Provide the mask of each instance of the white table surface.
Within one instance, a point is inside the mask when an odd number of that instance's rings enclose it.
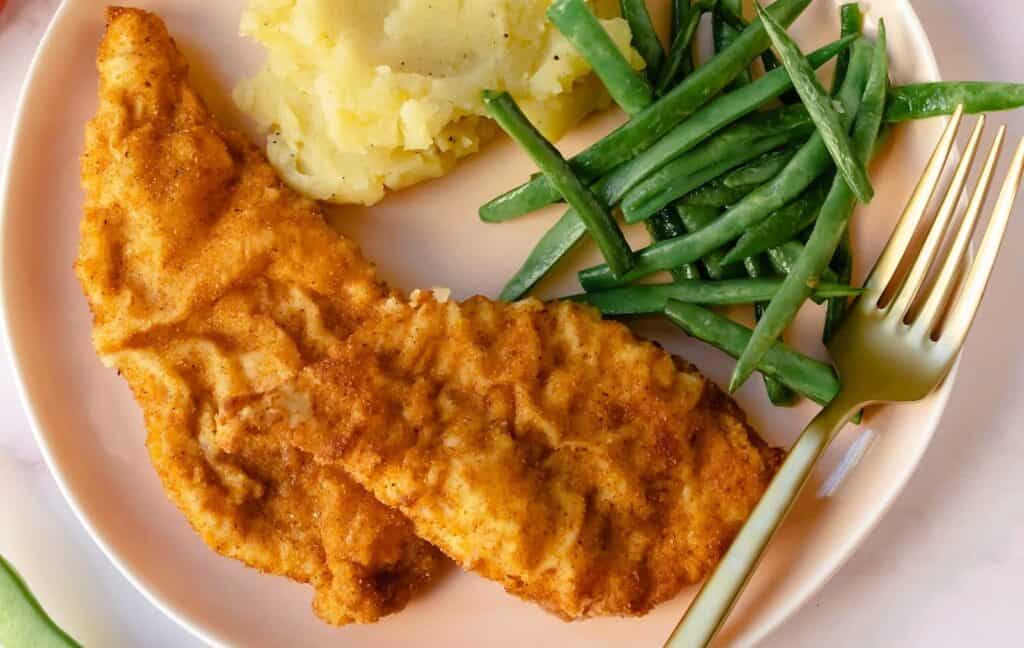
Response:
[[[1011,646],[1024,642],[1024,434],[1024,342],[1019,321],[1000,317],[1000,305],[1020,299],[1024,278],[1024,225],[1014,221],[987,300],[971,338],[957,388],[935,440],[904,494],[855,556],[810,603],[765,643],[793,648],[827,645],[833,648],[872,646]],[[199,646],[198,642],[153,607],[119,574],[92,542],[61,497],[36,448],[16,392],[6,357],[0,365],[0,552],[16,564],[52,615],[88,646]],[[1024,81],[1024,28],[1019,0],[913,0],[933,42],[945,78]],[[31,56],[59,0],[9,0],[0,15],[0,151],[6,152],[16,99]],[[1024,113],[1003,116],[1017,137],[1024,135]],[[1024,218],[1024,204],[1020,204],[1016,221]]]

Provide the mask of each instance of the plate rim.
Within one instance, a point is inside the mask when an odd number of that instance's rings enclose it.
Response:
[[[151,604],[197,639],[211,646],[229,646],[218,632],[192,621],[189,616],[161,598],[136,576],[107,542],[80,505],[51,449],[48,437],[36,413],[37,407],[26,385],[21,359],[11,329],[11,315],[8,298],[6,269],[7,259],[6,237],[10,214],[8,207],[12,190],[12,166],[17,150],[24,146],[22,125],[26,118],[27,100],[37,84],[42,60],[57,32],[68,17],[72,0],[64,0],[60,4],[46,28],[32,57],[16,102],[0,186],[0,332],[13,376],[16,391],[34,440],[60,493],[90,538],[125,579]],[[736,645],[751,646],[764,640],[805,605],[809,598],[823,589],[885,517],[897,499],[901,496],[933,441],[948,404],[961,364],[959,357],[942,385],[933,395],[935,405],[925,417],[925,436],[914,456],[904,463],[903,470],[887,497],[877,501],[866,521],[847,536],[842,546],[831,554],[831,559],[818,566],[816,576],[807,579],[798,592],[767,612],[763,622],[739,636]],[[892,0],[896,9],[904,13],[908,30],[924,60],[925,75],[936,82],[943,78],[931,41],[911,0]]]
[[[69,12],[70,0],[62,0],[47,26],[33,55],[19,92],[13,117],[7,154],[4,158],[3,176],[0,182],[0,333],[14,379],[15,388],[34,440],[61,495],[89,537],[123,577],[152,605],[198,640],[210,646],[228,646],[226,642],[215,633],[193,622],[185,615],[159,597],[133,573],[95,527],[78,500],[53,454],[25,382],[20,355],[16,351],[16,344],[11,332],[11,317],[8,300],[6,266],[7,262],[6,243],[7,229],[10,216],[8,206],[12,180],[12,163],[22,145],[23,131],[22,126],[27,110],[27,100],[37,82],[43,56]]]

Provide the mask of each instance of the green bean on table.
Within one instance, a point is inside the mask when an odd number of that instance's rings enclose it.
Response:
[[[489,113],[506,132],[523,147],[537,165],[566,199],[594,239],[615,274],[622,275],[633,266],[632,252],[610,211],[579,179],[555,147],[542,136],[524,115],[510,94],[503,92],[484,91],[483,99]]]
[[[628,114],[634,114],[650,105],[653,100],[653,92],[647,81],[634,70],[584,0],[557,0],[547,9],[547,17],[583,57],[588,62],[615,102]]]
[[[676,125],[714,97],[748,66],[752,59],[769,47],[770,42],[761,21],[755,21],[741,33],[731,47],[711,59],[664,96],[614,131],[572,158],[571,166],[583,181],[592,182],[655,143]],[[486,220],[505,220],[495,215],[525,213],[559,200],[560,195],[544,176],[535,176],[529,182],[498,197],[481,207],[481,215]],[[812,0],[778,0],[766,10],[782,24],[790,24],[805,10]]]
[[[0,644],[12,648],[24,646],[35,648],[80,648],[80,644],[63,631],[47,614],[13,566],[0,555]]]
[[[787,328],[806,299],[810,296],[811,288],[824,273],[840,242],[856,204],[856,196],[842,175],[837,174],[803,253],[785,280],[782,288],[771,301],[763,317],[757,325],[748,345],[738,360],[730,381],[729,390],[734,391],[742,385],[782,333]],[[863,160],[869,159],[877,140],[885,108],[888,77],[888,59],[885,23],[881,19],[870,74],[862,102],[854,123],[853,136],[854,155]]]
[[[616,279],[605,264],[584,270],[578,275],[585,290],[595,290],[621,285],[663,270],[696,261],[706,254],[739,238],[744,232],[793,200],[831,167],[830,158],[817,132],[800,150],[778,176],[749,194],[710,227],[683,237],[651,245],[635,253],[636,266],[624,277]],[[844,116],[854,116],[859,105],[872,48],[863,43],[857,43],[855,49],[851,69],[840,95],[845,110]]]
[[[620,0],[621,11],[631,30],[633,45],[646,63],[647,76],[652,82],[658,78],[665,57],[665,53],[652,22],[645,0]]]
[[[782,283],[780,278],[762,278],[758,279],[738,279],[718,281],[689,280],[670,283],[633,285],[599,292],[572,295],[565,299],[592,305],[607,316],[648,315],[661,313],[670,298],[690,303],[712,305],[742,305],[770,300]],[[847,297],[861,294],[861,290],[837,284],[823,283],[816,288],[815,295],[824,298],[843,296]]]
[[[823,87],[798,46],[779,23],[764,11],[760,4],[754,3],[767,31],[805,106],[811,115],[836,166],[860,202],[868,203],[873,199],[874,191],[866,171],[863,159],[858,159],[854,154],[848,133],[848,122],[839,115],[829,95]]]
[[[839,390],[839,379],[831,366],[803,355],[776,341],[761,359],[757,367],[759,371],[823,406],[831,401]],[[670,300],[664,310],[667,317],[689,335],[706,342],[734,357],[738,356],[747,345],[752,333],[748,328],[706,308],[676,300]]]

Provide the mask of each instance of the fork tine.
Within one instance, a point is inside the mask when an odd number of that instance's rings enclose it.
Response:
[[[892,278],[897,268],[937,187],[963,117],[964,107],[960,105],[951,118],[913,194],[883,252],[871,272],[865,284],[866,289],[880,296]]]
[[[963,193],[978,147],[986,122],[984,114],[978,120],[963,156],[959,163],[946,195],[937,214],[930,227],[927,237],[910,270],[902,280],[895,297],[887,308],[887,312],[904,319],[912,305],[946,235],[949,224]]]
[[[981,243],[978,254],[968,274],[964,285],[951,312],[948,323],[941,335],[942,340],[947,340],[958,348],[963,342],[976,314],[993,269],[1024,174],[1024,138],[1021,139],[996,203],[991,219]]]
[[[914,326],[922,328],[930,334],[936,327],[953,290],[957,283],[956,279],[992,183],[992,179],[1001,153],[1007,131],[1006,126],[1001,126],[997,133],[988,157],[979,176],[977,185],[950,248],[923,306],[915,319]]]

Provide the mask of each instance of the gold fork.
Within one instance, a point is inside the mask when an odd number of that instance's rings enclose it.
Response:
[[[964,215],[941,264],[932,269],[960,201],[985,127],[985,117],[980,117],[916,258],[907,251],[938,187],[963,117],[962,106],[952,117],[884,251],[866,281],[866,292],[856,300],[828,347],[843,383],[838,395],[805,428],[747,522],[666,643],[666,648],[704,648],[722,625],[778,527],[790,509],[820,456],[853,413],[873,403],[917,401],[924,398],[938,386],[957,358],[979,306],[994,265],[1021,182],[1024,165],[1024,139],[1017,150],[976,256],[961,280],[964,257],[986,199],[1007,130],[1001,126]],[[921,291],[929,274],[936,276],[927,290]]]

